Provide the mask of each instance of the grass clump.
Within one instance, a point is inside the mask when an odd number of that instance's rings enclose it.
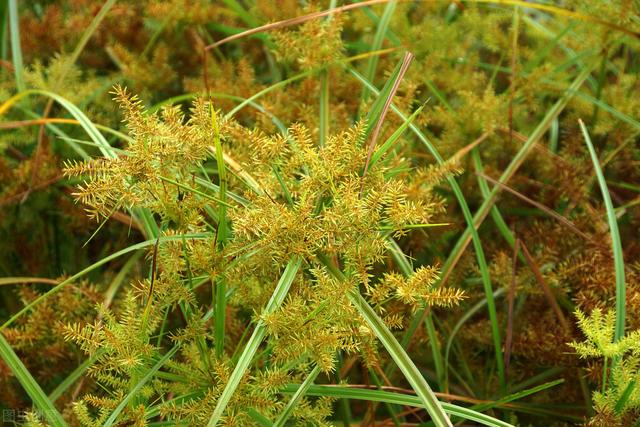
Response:
[[[284,134],[267,136],[233,122],[219,122],[211,104],[201,99],[195,101],[186,124],[177,107],[164,107],[158,114],[149,114],[124,89],[116,88],[115,95],[121,104],[131,141],[121,156],[68,165],[65,174],[84,178],[75,195],[99,221],[118,209],[144,208],[159,220],[160,236],[200,233],[203,237],[195,241],[186,237],[155,246],[151,279],[139,282],[123,303],[121,315],[101,310],[99,322],[85,326],[68,325],[65,337],[75,342],[90,356],[101,352],[90,373],[113,397],[88,394],[73,409],[83,425],[103,424],[121,400],[160,356],[151,338],[162,329],[189,360],[166,365],[178,383],[170,375],[142,388],[146,392],[134,400],[149,402],[171,389],[191,394],[197,389],[201,396],[184,409],[174,407],[165,414],[170,420],[203,423],[227,383],[233,363],[228,354],[214,354],[218,337],[210,333],[198,302],[198,288],[210,283],[230,289],[229,307],[236,311],[254,310],[266,329],[267,365],[239,383],[227,408],[226,423],[250,423],[250,408],[269,418],[276,417],[284,404],[278,388],[303,379],[315,365],[326,374],[336,370],[337,354],[363,355],[368,365],[378,364],[375,336],[348,297],[360,287],[374,296],[377,310],[391,326],[401,327],[406,304],[416,308],[424,304],[448,306],[463,300],[463,291],[433,287],[438,272],[432,268],[419,268],[408,281],[388,276],[381,283],[371,277],[371,269],[385,258],[389,234],[402,235],[405,227],[417,224],[427,226],[443,204],[433,193],[434,182],[408,180],[406,160],[388,156],[362,173],[367,153],[365,122],[330,137],[321,148],[314,143],[304,125],[294,125]],[[236,193],[238,201],[222,202],[222,181],[209,196],[210,188],[200,188],[196,176],[217,137],[234,152],[251,154],[243,168],[250,172],[251,186],[238,177],[225,184],[226,197]],[[279,274],[293,256],[303,260],[303,270],[297,274],[283,306],[261,315],[260,310],[271,297]],[[328,401],[322,400],[318,409],[305,402],[306,418],[321,423],[328,415]],[[165,328],[165,314],[178,308],[188,323],[175,331]],[[144,406],[127,407],[119,419],[143,424],[145,416]],[[222,248],[215,243],[227,225],[216,209],[225,206],[231,228],[229,239]],[[187,388],[180,377],[190,371]],[[228,344],[243,345],[222,336]],[[291,415],[296,418],[299,410],[293,408]],[[204,375],[213,368],[216,375]]]

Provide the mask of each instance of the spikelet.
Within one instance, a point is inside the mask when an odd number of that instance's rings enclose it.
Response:
[[[634,386],[640,379],[640,331],[636,330],[614,342],[615,320],[615,312],[611,311],[604,313],[599,309],[594,309],[588,316],[579,310],[575,311],[579,327],[587,339],[583,342],[573,342],[569,345],[574,348],[581,358],[594,357],[603,358],[607,361],[615,360],[610,367],[605,363],[604,369],[609,369],[609,381],[603,385],[602,391],[594,392],[593,397],[598,414],[596,419],[611,418],[619,422],[627,413],[640,410],[640,390]]]
[[[310,69],[331,63],[341,58],[343,54],[343,46],[341,37],[342,29],[342,17],[339,13],[328,19],[315,19],[307,21],[294,30],[281,30],[273,34],[277,46],[274,52],[279,59],[289,61],[296,61],[302,69]]]

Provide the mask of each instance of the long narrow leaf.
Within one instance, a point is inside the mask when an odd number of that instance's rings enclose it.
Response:
[[[230,377],[222,393],[219,397],[213,413],[207,425],[210,427],[216,426],[220,420],[232,396],[235,392],[242,378],[245,374],[255,355],[259,346],[266,335],[266,326],[262,321],[258,321],[252,335],[244,349],[233,372]],[[302,261],[300,257],[295,257],[290,260],[277,285],[272,296],[264,310],[265,315],[272,313],[281,306],[301,265]]]
[[[535,144],[547,131],[551,125],[553,120],[561,113],[568,102],[574,95],[590,74],[593,65],[580,73],[558,101],[552,106],[504,171],[498,180],[504,184],[508,182],[522,164],[533,148]],[[459,255],[467,245],[471,237],[472,232],[472,228],[477,229],[489,213],[496,200],[498,195],[501,190],[500,186],[495,186],[480,207],[474,216],[473,221],[473,226],[469,226],[460,237],[449,257],[442,267],[442,274],[445,278],[449,274]]]
[[[67,425],[61,415],[53,404],[52,400],[48,398],[37,382],[29,372],[25,366],[15,353],[7,341],[1,333],[0,335],[0,355],[13,373],[29,396],[32,400],[34,404],[44,417],[55,427],[64,427]]]
[[[296,391],[291,398],[283,410],[274,424],[274,427],[283,427],[301,398],[305,395],[310,386],[312,386],[316,378],[320,372],[320,367],[316,365],[313,370],[309,374],[305,380]]]
[[[434,393],[418,369],[402,347],[387,327],[363,297],[356,291],[349,294],[350,300],[372,329],[376,335],[405,376],[437,427],[453,426]]]
[[[103,5],[100,10],[95,16],[89,26],[86,28],[81,37],[70,57],[71,63],[75,63],[84,49],[86,45],[93,35],[102,21],[106,16],[109,11],[116,2],[118,0],[107,0]],[[66,72],[60,77],[64,78]]]
[[[394,132],[374,153],[371,158],[370,167],[373,167],[380,159],[395,143],[402,135],[405,131],[421,113],[424,107],[425,106],[421,106],[417,109],[416,109],[408,119],[404,120],[403,124],[397,129]]]
[[[491,322],[492,334],[493,341],[499,380],[502,388],[505,384],[504,370],[501,347],[501,340],[497,320],[497,315],[493,295],[493,291],[489,275],[489,271],[480,238],[475,227],[472,226],[474,222],[468,205],[460,187],[454,177],[448,177],[447,180],[453,191],[462,211],[466,223],[468,224],[482,278],[484,290],[487,297],[487,304]],[[444,160],[436,148],[414,124],[410,124],[409,127],[412,131],[426,147],[440,165],[444,164]],[[424,309],[420,309],[416,314],[407,332],[401,342],[408,343],[413,333],[417,328],[424,313]],[[367,86],[374,93],[380,92],[365,78],[356,71],[351,68],[346,69],[363,84]],[[390,107],[402,120],[406,121],[409,119],[392,103]],[[456,259],[460,256],[462,252],[456,255]]]
[[[211,116],[211,124],[214,132],[214,136],[213,134],[219,184],[219,195],[221,202],[218,207],[217,242],[221,249],[225,244],[228,237],[227,210],[226,211],[227,199],[227,182],[226,165],[224,159],[222,144],[220,136],[218,118],[214,106],[210,104]],[[215,309],[215,350],[217,357],[222,357],[224,350],[225,327],[226,313],[226,285],[224,277],[216,279],[214,301]]]
[[[18,101],[23,98],[30,95],[42,95],[50,98],[54,100],[64,107],[80,124],[90,137],[98,146],[103,155],[108,158],[116,158],[117,154],[112,149],[110,145],[104,137],[95,126],[79,108],[65,98],[52,92],[44,90],[37,90],[32,89],[22,91],[5,101],[0,107],[0,117]]]
[[[151,239],[146,241],[135,244],[123,249],[103,258],[70,277],[61,282],[51,289],[38,297],[32,301],[15,314],[8,320],[0,326],[0,331],[14,323],[17,319],[31,310],[37,305],[52,295],[60,291],[64,286],[69,284],[99,267],[119,257],[135,251],[156,245],[157,239]],[[160,237],[160,242],[180,240],[184,238],[193,239],[202,239],[211,237],[211,233],[197,233],[193,234],[166,236]]]
[[[54,402],[76,381],[84,374],[89,367],[93,365],[98,358],[102,356],[104,352],[103,350],[99,350],[92,356],[86,360],[81,364],[64,379],[48,396],[51,401]]]
[[[390,0],[387,4],[381,18],[378,22],[373,42],[370,50],[374,51],[380,49],[384,40],[392,17],[397,5],[397,0]],[[375,74],[379,58],[377,56],[373,56],[368,59],[365,75],[368,80],[373,81]],[[361,103],[366,102],[370,92],[366,86],[363,89],[361,99]]]
[[[339,398],[380,402],[387,402],[393,404],[426,408],[420,397],[385,391],[354,388],[339,386],[332,386],[314,385],[309,387],[306,395],[315,396],[325,396]],[[449,403],[442,402],[441,404],[445,412],[449,413],[450,415],[477,422],[483,425],[495,427],[513,427],[512,425],[497,419],[473,410]],[[301,386],[297,385],[287,385],[283,391],[289,393],[293,393]]]
[[[521,399],[525,397],[548,389],[556,386],[560,384],[564,383],[564,379],[560,379],[552,381],[515,393],[514,393],[497,400],[490,403],[482,404],[474,406],[473,409],[479,411],[485,411],[513,401]]]
[[[17,0],[8,0],[9,8],[9,17],[11,40],[12,57],[17,91],[21,92],[25,90],[25,86],[23,78],[23,62],[20,41],[19,16],[18,11]]]
[[[600,166],[599,161],[587,129],[581,119],[579,123],[586,143],[592,160],[606,209],[613,250],[615,275],[616,297],[616,319],[614,340],[618,341],[624,336],[625,332],[626,302],[626,289],[625,280],[624,261],[621,240],[614,208],[611,199],[604,175]]]
[[[139,394],[142,387],[152,380],[157,371],[174,356],[181,346],[176,345],[163,356],[154,366],[150,368],[140,380],[133,386],[129,392],[117,406],[103,425],[103,427],[110,427],[116,420],[119,415],[131,400]]]

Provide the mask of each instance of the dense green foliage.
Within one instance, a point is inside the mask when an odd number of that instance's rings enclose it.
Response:
[[[477,1],[120,0],[1,0],[0,13],[0,407],[5,424],[90,426],[455,425],[640,425],[640,161],[640,3],[634,0]]]

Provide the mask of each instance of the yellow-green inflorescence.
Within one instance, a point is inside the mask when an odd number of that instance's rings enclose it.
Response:
[[[89,373],[110,395],[89,394],[74,405],[77,417],[87,425],[103,422],[127,391],[159,358],[156,335],[167,332],[181,351],[165,365],[169,372],[142,387],[140,403],[168,390],[186,394],[201,391],[191,404],[161,406],[160,411],[169,418],[199,424],[209,417],[234,365],[230,353],[214,354],[211,343],[215,339],[197,296],[203,282],[224,280],[230,293],[229,314],[250,310],[267,326],[266,359],[247,373],[224,413],[228,425],[250,424],[249,407],[268,417],[275,417],[287,398],[278,391],[287,383],[300,381],[315,364],[327,374],[335,370],[338,354],[360,355],[369,366],[377,365],[376,337],[347,297],[351,291],[363,292],[390,327],[402,327],[408,320],[403,316],[424,305],[450,306],[465,297],[462,291],[437,287],[437,267],[421,267],[409,278],[391,272],[378,278],[372,274],[374,267],[386,259],[390,239],[407,233],[408,228],[429,226],[445,205],[432,188],[455,167],[417,169],[393,150],[384,154],[363,173],[367,156],[366,121],[361,121],[329,137],[320,147],[304,125],[294,123],[287,131],[272,136],[211,113],[211,102],[196,98],[187,121],[178,106],[165,106],[156,115],[145,111],[140,102],[118,86],[115,95],[122,108],[132,142],[114,158],[67,164],[66,174],[85,178],[76,191],[76,198],[89,207],[91,215],[100,220],[118,209],[144,208],[160,221],[163,239],[151,253],[156,269],[148,280],[140,281],[128,295],[124,310],[119,316],[104,308],[94,325],[67,327],[67,337],[98,358]],[[271,314],[261,314],[285,265],[293,255],[305,260],[282,307]],[[203,180],[216,135],[221,137],[230,180],[224,202],[217,182]],[[292,413],[295,418],[321,423],[330,413],[330,399],[303,400]],[[218,206],[226,204],[233,235],[225,246],[217,246]],[[253,327],[231,320],[228,325],[227,349],[242,343],[242,330]],[[177,311],[188,321],[182,329],[163,332],[166,316]],[[135,405],[125,408],[122,419],[142,423],[145,415]]]

